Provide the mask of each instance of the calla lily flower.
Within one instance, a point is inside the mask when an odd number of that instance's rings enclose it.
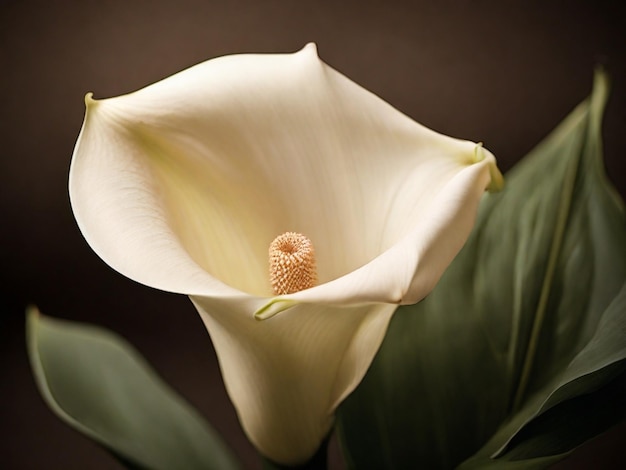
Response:
[[[485,189],[496,188],[503,183],[492,154],[478,144],[448,137],[423,127],[321,61],[313,44],[294,54],[251,54],[227,56],[204,62],[138,91],[102,101],[86,96],[87,113],[72,158],[69,185],[72,208],[82,233],[95,252],[114,269],[136,281],[155,288],[190,296],[214,343],[226,387],[246,434],[263,455],[282,464],[300,464],[313,455],[331,428],[336,407],[361,381],[382,341],[396,306],[418,302],[430,292],[466,240],[474,224],[478,203]],[[268,271],[268,248],[277,235],[302,234],[315,253],[314,273],[300,291],[274,292]]]

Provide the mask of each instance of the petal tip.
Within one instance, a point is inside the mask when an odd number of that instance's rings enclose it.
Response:
[[[473,163],[477,163],[483,161],[486,157],[486,152],[483,146],[483,142],[479,142],[475,144],[474,153]]]
[[[492,192],[498,192],[502,190],[504,186],[504,179],[502,174],[498,168],[493,154],[483,147],[483,143],[480,142],[475,145],[473,163],[478,163],[488,159],[490,180],[486,188],[487,191]]]
[[[319,57],[316,43],[314,42],[309,42],[304,46],[300,52],[301,52],[305,53],[309,55],[313,55],[315,58]]]
[[[287,310],[296,304],[297,302],[293,300],[280,298],[273,298],[256,311],[254,314],[255,319],[260,321],[262,320],[266,320],[274,316]]]
[[[489,169],[491,180],[487,187],[487,191],[492,192],[498,192],[503,189],[505,184],[503,175],[497,167],[495,163],[491,163]]]
[[[85,105],[88,109],[91,106],[96,104],[97,102],[98,101],[93,98],[93,92],[87,92],[84,98]]]

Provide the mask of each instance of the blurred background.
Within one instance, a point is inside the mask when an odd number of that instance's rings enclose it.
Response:
[[[0,0],[0,434],[0,467],[11,469],[120,469],[119,464],[104,451],[64,425],[43,404],[32,380],[24,343],[24,308],[35,302],[44,314],[103,325],[122,334],[142,352],[168,382],[203,412],[250,469],[260,467],[255,453],[243,434],[224,389],[209,338],[191,303],[184,297],[155,291],[123,278],[100,261],[83,240],[72,217],[67,192],[67,176],[72,150],[84,116],[83,94],[92,90],[98,99],[129,92],[211,57],[240,52],[294,52],[310,41],[317,42],[320,58],[418,121],[444,134],[480,141],[498,157],[502,170],[508,170],[590,93],[594,66],[602,63],[611,75],[613,86],[605,121],[606,170],[624,198],[626,194],[626,15],[619,1],[350,1],[294,1],[106,0],[58,1]],[[622,425],[584,446],[555,468],[626,468],[626,427]]]

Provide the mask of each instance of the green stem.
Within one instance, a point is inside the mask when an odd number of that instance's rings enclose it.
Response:
[[[294,466],[290,466],[279,464],[270,460],[265,457],[261,456],[263,470],[327,470],[327,454],[328,444],[330,437],[327,437],[322,443],[316,453],[306,462],[302,464]]]

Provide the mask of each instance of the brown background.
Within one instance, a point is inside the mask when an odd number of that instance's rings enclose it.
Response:
[[[210,341],[188,299],[154,291],[119,276],[93,254],[77,230],[70,210],[66,186],[70,155],[83,118],[83,95],[90,90],[99,98],[129,92],[207,58],[236,52],[291,52],[312,40],[318,43],[320,55],[327,62],[427,126],[453,136],[483,141],[496,155],[506,171],[590,92],[593,65],[603,62],[613,78],[613,91],[607,113],[605,130],[607,171],[622,193],[626,195],[625,148],[626,73],[624,52],[626,20],[619,1],[439,1],[363,1],[359,2],[227,1],[14,1],[0,0],[0,308],[0,467],[14,469],[117,469],[118,464],[99,448],[66,427],[47,410],[35,390],[25,354],[23,316],[25,304],[35,302],[45,314],[100,324],[120,332],[139,348],[163,376],[204,413],[251,468],[258,466],[255,454],[242,433],[223,388]],[[626,468],[625,425],[578,451],[558,468]]]

